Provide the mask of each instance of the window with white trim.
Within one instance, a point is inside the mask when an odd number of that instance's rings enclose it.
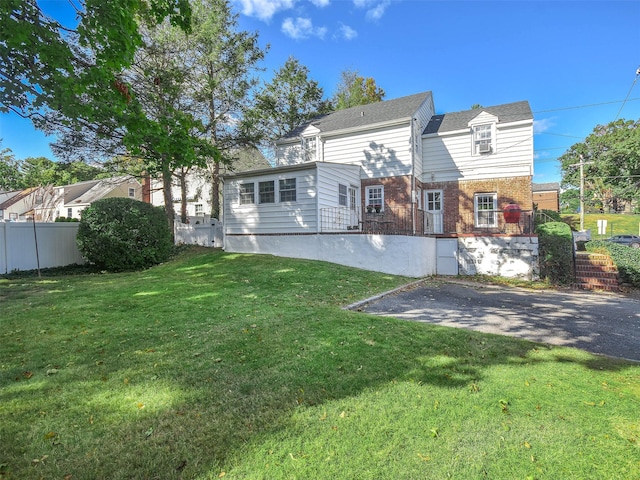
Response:
[[[275,183],[272,179],[272,181],[267,181],[259,182],[259,204],[275,203]]]
[[[288,179],[279,179],[279,194],[280,202],[296,202],[296,178],[292,178]]]
[[[478,155],[482,154],[491,153],[493,149],[493,126],[490,124],[485,124],[479,125],[473,127],[474,154]]]
[[[255,204],[255,183],[240,183],[239,186],[239,204],[242,205]]]
[[[475,227],[488,228],[497,227],[497,193],[479,193],[474,195],[474,199]]]
[[[338,202],[340,206],[348,206],[348,189],[347,185],[339,184],[338,187]]]
[[[67,207],[67,217],[72,218],[73,216],[73,210],[70,206],[68,209]]]
[[[195,204],[195,215],[198,216],[203,215],[204,211],[203,206],[203,204]]]
[[[366,206],[370,206],[382,209],[384,205],[384,187],[381,185],[377,186],[370,186],[366,187],[365,192],[365,196]]]
[[[128,188],[128,196],[133,198],[134,196],[135,198],[135,188]]]

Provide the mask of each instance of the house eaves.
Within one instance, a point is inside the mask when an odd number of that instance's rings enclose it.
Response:
[[[240,172],[227,174],[220,176],[223,180],[227,179],[242,178],[256,176],[261,176],[271,174],[287,173],[297,171],[308,170],[317,168],[317,162],[307,162],[296,164],[263,169],[251,170]]]
[[[310,126],[317,128],[321,137],[332,136],[384,127],[409,122],[422,105],[432,97],[432,92],[428,91],[408,96],[349,108],[317,117],[295,129],[284,137],[276,141],[276,144],[282,144],[293,143],[299,140],[301,134]]]

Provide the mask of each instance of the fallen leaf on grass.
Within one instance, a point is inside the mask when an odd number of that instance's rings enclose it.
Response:
[[[23,371],[23,375],[26,379],[30,379],[33,375],[33,373],[29,371],[25,371],[24,373]]]

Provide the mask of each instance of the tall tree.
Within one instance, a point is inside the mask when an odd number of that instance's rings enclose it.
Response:
[[[559,159],[561,163],[563,188],[579,188],[580,182],[579,163],[584,162],[585,202],[589,205],[607,210],[617,211],[626,203],[640,200],[640,120],[635,121],[621,119],[605,125],[597,125],[591,134],[582,142],[575,144],[564,154]]]
[[[17,190],[23,188],[24,185],[22,172],[20,170],[20,166],[10,148],[0,149],[0,191],[4,191]]]
[[[247,112],[243,126],[245,132],[252,132],[256,133],[261,144],[268,151],[273,142],[320,114],[327,113],[332,110],[331,102],[323,99],[323,91],[316,81],[309,79],[309,70],[293,57],[289,57],[283,66],[276,72],[271,82],[266,83],[263,87],[255,96],[253,107]]]
[[[364,77],[360,76],[358,71],[346,70],[341,73],[341,78],[335,95],[333,101],[337,110],[344,109],[360,105],[364,105],[382,101],[385,95],[384,90],[376,85],[375,80],[371,77]]]
[[[115,144],[145,155],[151,166],[163,171],[168,170],[170,162],[191,162],[203,146],[194,140],[192,131],[199,126],[197,121],[179,112],[174,115],[150,118],[142,108],[142,102],[133,96],[131,86],[122,77],[122,71],[131,66],[143,41],[140,24],[156,25],[166,18],[188,31],[191,12],[188,0],[114,0],[107,2],[100,0],[80,1],[78,28],[70,29],[43,14],[36,0],[7,0],[0,12],[0,111],[11,111],[34,120],[37,127],[54,131],[61,129],[75,133],[76,138],[88,136],[88,131],[97,139],[120,137]]]

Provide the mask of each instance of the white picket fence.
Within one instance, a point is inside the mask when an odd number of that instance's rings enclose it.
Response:
[[[38,269],[38,258],[40,268],[46,268],[62,266],[73,264],[81,264],[85,262],[76,244],[75,240],[79,225],[78,223],[6,222],[0,222],[0,274],[5,274],[14,271]],[[36,239],[38,248],[36,254]]]

